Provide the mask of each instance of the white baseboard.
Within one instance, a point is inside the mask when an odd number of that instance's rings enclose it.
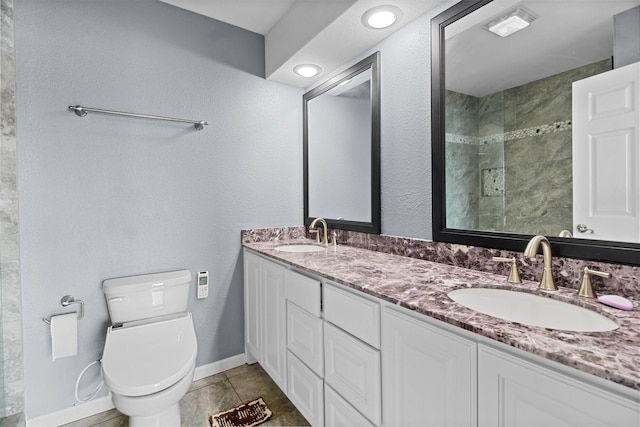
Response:
[[[48,414],[26,420],[26,427],[49,427],[53,425],[60,425],[72,422],[110,410],[114,408],[110,394],[85,403]],[[194,381],[237,367],[246,363],[246,357],[244,353],[208,364],[196,367],[193,381]]]
[[[237,367],[246,363],[246,357],[244,353],[205,365],[200,366],[195,369],[194,377],[194,381],[210,376],[214,375],[227,370]]]
[[[26,420],[26,427],[46,427],[57,426],[75,421],[110,410],[114,408],[110,394],[91,401],[75,406],[41,416]]]

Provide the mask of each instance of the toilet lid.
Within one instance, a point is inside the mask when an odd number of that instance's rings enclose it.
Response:
[[[134,326],[108,329],[102,361],[103,380],[113,393],[128,396],[138,396],[151,394],[165,389],[176,383],[189,372],[195,363],[197,351],[197,342],[190,312],[183,317]]]

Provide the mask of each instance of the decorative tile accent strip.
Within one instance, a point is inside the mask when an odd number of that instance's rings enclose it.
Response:
[[[550,124],[546,124],[538,126],[521,129],[505,133],[503,140],[506,141],[518,139],[550,133],[556,132],[560,132],[572,129],[571,120],[564,120],[566,121],[561,121]],[[494,135],[486,138],[492,138],[496,136]],[[480,142],[485,144],[491,142],[484,142]]]
[[[482,183],[482,197],[502,197],[504,193],[505,184],[504,183],[504,168],[492,168],[488,169],[481,169]]]
[[[570,130],[572,129],[571,119],[553,123],[511,131],[506,133],[497,134],[481,137],[445,133],[445,143],[453,143],[473,145],[482,145],[500,143],[507,141],[545,134]]]

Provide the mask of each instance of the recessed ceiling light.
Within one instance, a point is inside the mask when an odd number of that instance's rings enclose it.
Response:
[[[303,77],[313,77],[317,75],[322,71],[320,67],[312,64],[302,64],[295,67],[294,67],[293,71]]]
[[[402,12],[398,7],[390,5],[385,5],[372,8],[365,12],[362,17],[362,22],[367,28],[380,29],[388,28],[396,22],[399,21],[402,16]]]
[[[501,37],[506,37],[529,26],[537,17],[534,13],[521,6],[507,13],[485,25],[485,28],[495,34]]]

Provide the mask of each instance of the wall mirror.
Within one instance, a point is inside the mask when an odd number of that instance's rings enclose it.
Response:
[[[380,95],[379,80],[380,54],[377,52],[303,95],[304,224],[308,225],[317,217],[324,218],[331,228],[380,234]]]
[[[613,74],[630,67],[627,53],[620,54],[620,46],[635,38],[636,50],[640,31],[640,0],[593,1],[581,0],[463,0],[432,20],[432,98],[433,240],[503,249],[522,251],[533,234],[544,234],[552,243],[554,255],[640,265],[640,153],[638,125],[638,73],[631,84],[622,89],[621,82],[628,80]],[[635,118],[635,124],[624,124],[625,131],[586,130],[584,117],[617,97]],[[617,83],[617,92],[592,88],[594,83],[612,77]],[[508,22],[508,17],[517,17],[524,28],[508,36],[503,33],[519,26]],[[603,104],[596,104],[599,94],[608,100]],[[605,219],[596,224],[598,215]]]

